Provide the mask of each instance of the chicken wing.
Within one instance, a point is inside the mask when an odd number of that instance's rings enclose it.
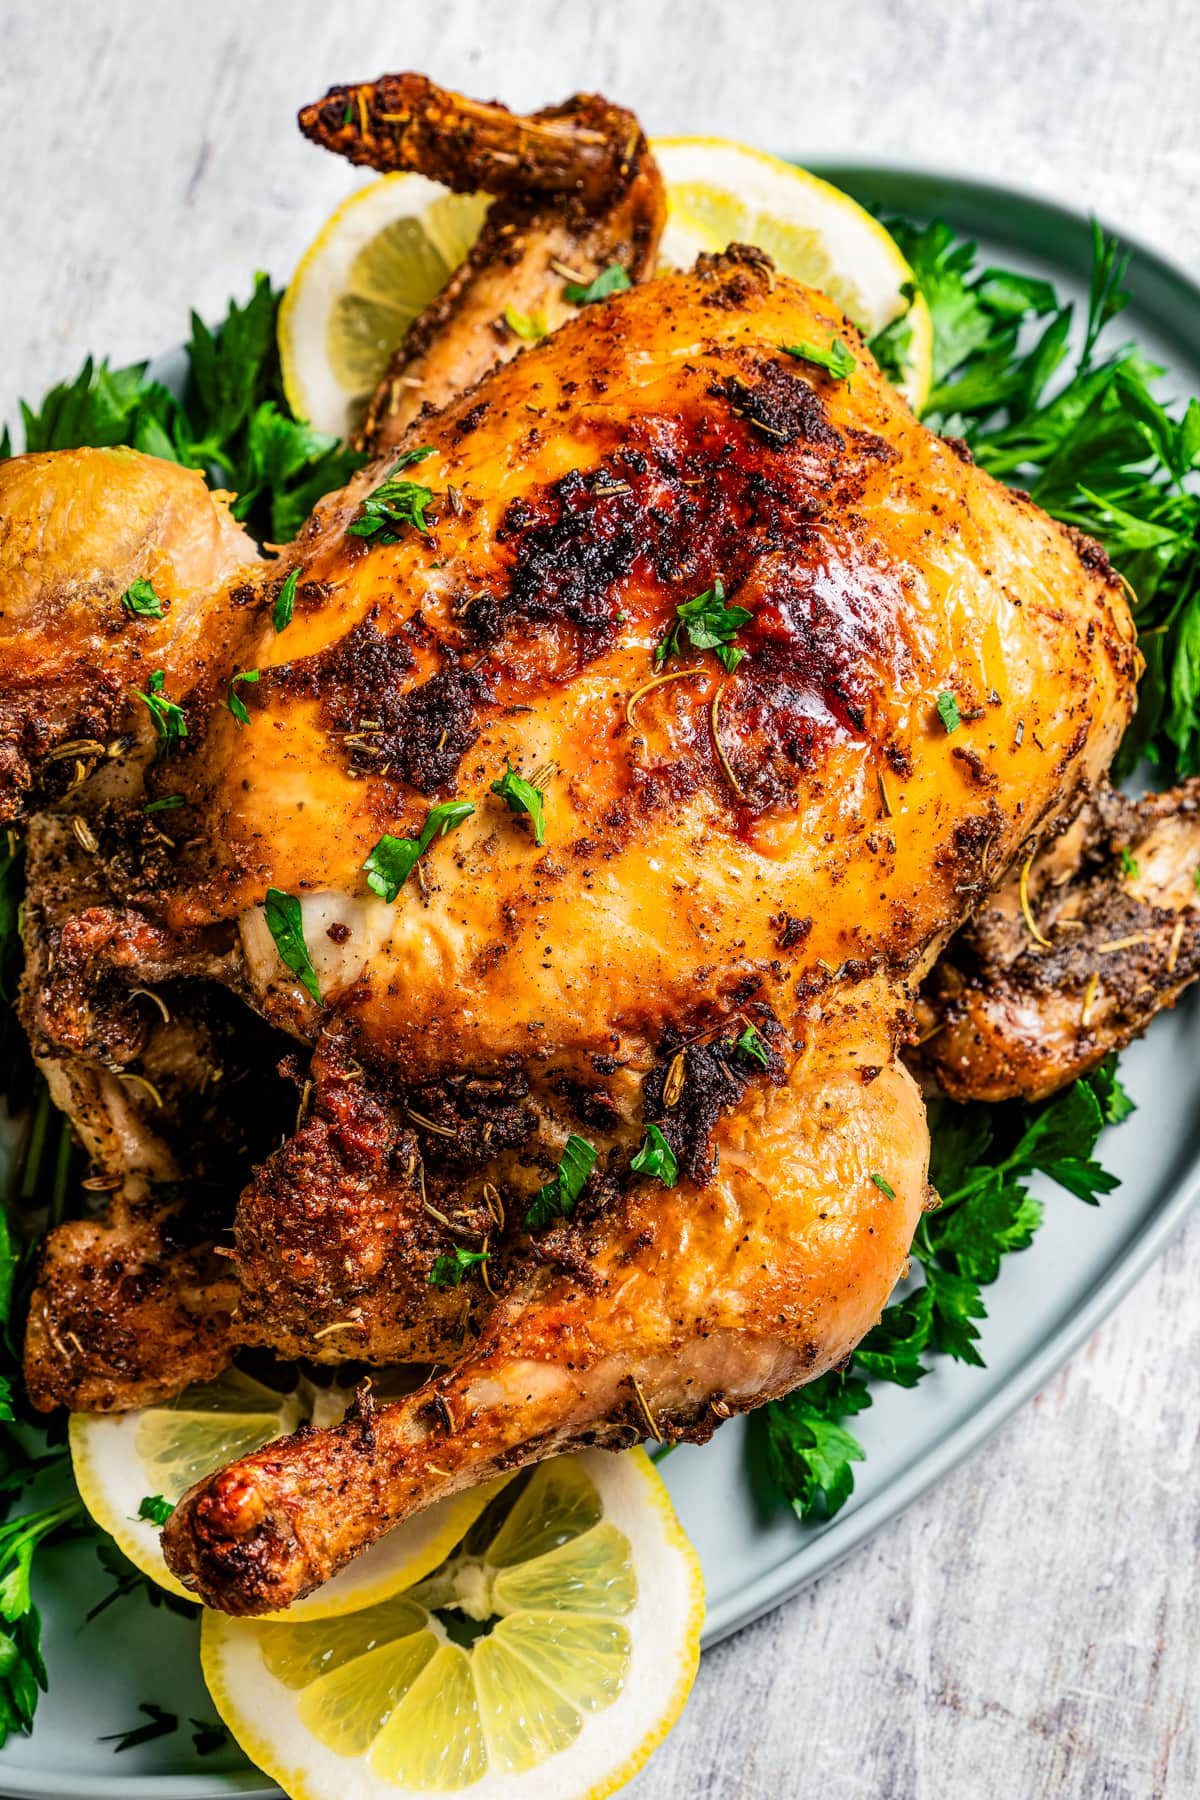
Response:
[[[364,446],[378,452],[398,443],[421,410],[445,406],[494,365],[520,352],[526,342],[505,314],[529,317],[539,331],[550,332],[579,309],[567,296],[568,285],[588,283],[615,264],[635,283],[652,273],[665,214],[665,196],[657,167],[636,117],[599,96],[581,95],[529,117],[515,116],[502,106],[466,100],[415,74],[402,74],[335,89],[300,113],[300,127],[311,140],[378,171],[415,170],[459,192],[481,191],[496,197],[471,253],[445,289],[414,323],[376,392],[361,436]]]
[[[944,1091],[959,1100],[1041,1099],[1085,1073],[1144,1031],[1157,1012],[1173,1005],[1200,972],[1200,778],[1170,792],[1132,799],[1104,786],[1067,831],[986,901],[940,959],[923,991],[920,1013],[924,1062]]]

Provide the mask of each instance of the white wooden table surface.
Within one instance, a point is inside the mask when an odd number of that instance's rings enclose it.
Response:
[[[301,142],[294,110],[332,82],[407,67],[524,109],[591,87],[635,108],[651,132],[714,131],[784,150],[922,159],[996,176],[1091,207],[1200,270],[1200,49],[1188,0],[860,0],[850,7],[771,0],[364,0],[338,6],[327,0],[112,0],[90,8],[62,0],[0,0],[0,421],[96,350],[121,363],[180,340],[190,306],[211,318],[258,266],[285,278],[308,237],[355,177]],[[1068,1795],[1100,1800],[1200,1794],[1200,1500],[1194,1466],[1200,1426],[1200,1219],[1192,1224],[1063,1375],[978,1456],[835,1573],[707,1657],[685,1719],[631,1791],[641,1800],[984,1800]]]

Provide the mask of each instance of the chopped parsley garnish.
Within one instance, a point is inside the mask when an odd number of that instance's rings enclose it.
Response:
[[[148,814],[179,808],[185,804],[184,796],[180,794],[171,794],[146,802],[143,810]]]
[[[936,708],[943,726],[947,734],[952,733],[961,725],[962,719],[955,695],[950,691],[941,691],[937,697]]]
[[[165,672],[160,669],[150,674],[146,691],[134,689],[135,694],[148,708],[155,727],[160,755],[168,755],[177,743],[187,737],[188,729],[185,715],[181,707],[165,695]]]
[[[1136,879],[1139,874],[1139,864],[1128,847],[1121,847],[1120,856],[1123,874],[1132,879]]]
[[[437,1256],[428,1272],[427,1281],[430,1286],[443,1289],[459,1286],[465,1276],[470,1270],[487,1262],[490,1254],[488,1250],[468,1251],[456,1244],[452,1253],[442,1253]]]
[[[570,1216],[597,1159],[598,1151],[586,1140],[572,1133],[567,1139],[556,1176],[542,1187],[534,1197],[524,1216],[524,1229],[530,1232],[541,1229],[556,1219]]]
[[[510,305],[506,305],[503,314],[506,325],[518,336],[527,341],[538,341],[546,336],[548,329],[543,315],[539,313],[530,315],[522,313]]]
[[[505,800],[514,813],[528,815],[533,829],[536,845],[543,845],[545,837],[544,803],[546,791],[517,773],[506,760],[505,775],[490,785],[490,791]]]
[[[734,1048],[758,1061],[764,1067],[769,1066],[770,1053],[760,1034],[752,1024],[748,1024],[735,1042]]]
[[[295,597],[300,572],[298,568],[294,568],[285,579],[278,592],[272,611],[272,620],[276,633],[281,633],[289,626],[293,618]]]
[[[389,903],[394,902],[421,857],[436,838],[461,825],[476,810],[470,801],[442,802],[431,808],[418,838],[403,838],[384,834],[378,841],[363,865],[370,890]]]
[[[888,1181],[879,1173],[872,1171],[869,1177],[871,1181],[888,1200],[896,1200],[895,1191]]]
[[[696,649],[714,649],[723,667],[731,674],[747,653],[732,642],[739,629],[750,621],[752,614],[743,607],[726,605],[724,584],[718,576],[711,587],[693,599],[677,606],[677,621],[657,647],[654,656],[655,663],[661,666],[670,656],[680,652],[684,634]]]
[[[165,1524],[175,1509],[174,1503],[169,1502],[160,1494],[143,1496],[138,1505],[137,1517],[161,1527]]]
[[[140,579],[133,582],[121,596],[120,603],[125,612],[131,616],[162,619],[164,615],[162,603],[151,582],[146,579]]]
[[[846,380],[856,368],[856,358],[840,338],[834,338],[828,347],[824,348],[803,340],[783,347],[787,354],[797,359],[824,368],[834,380]]]
[[[587,305],[604,299],[618,292],[626,291],[633,285],[625,268],[621,264],[615,263],[610,265],[587,284],[569,283],[564,287],[564,298],[575,305]]]
[[[190,1716],[188,1722],[193,1727],[192,1736],[193,1745],[197,1754],[202,1757],[213,1753],[223,1748],[229,1742],[229,1734],[225,1726],[218,1721],[209,1721]]]
[[[678,1178],[678,1164],[676,1156],[664,1134],[656,1124],[646,1121],[644,1141],[638,1152],[631,1160],[631,1168],[638,1173],[657,1177],[667,1189],[675,1186]]]
[[[238,725],[247,725],[250,721],[250,715],[243,701],[236,692],[237,684],[242,682],[257,683],[261,677],[258,670],[238,671],[231,678],[225,703]]]
[[[138,1710],[147,1715],[148,1723],[119,1732],[100,1737],[97,1742],[114,1744],[116,1754],[176,1732],[179,1724],[178,1716],[153,1703],[140,1703]]]
[[[321,997],[317,978],[304,935],[301,903],[295,896],[273,887],[267,889],[264,901],[265,919],[282,961],[297,977],[318,1005]]]
[[[400,542],[401,528],[408,526],[425,535],[430,534],[425,512],[434,499],[432,489],[398,476],[401,470],[434,454],[433,446],[423,446],[403,453],[396,461],[384,481],[362,501],[358,516],[345,528],[349,534],[372,539],[381,545]]]

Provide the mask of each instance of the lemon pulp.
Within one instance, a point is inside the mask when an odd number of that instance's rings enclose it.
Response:
[[[676,1522],[660,1480],[641,1451],[614,1458],[595,1451],[544,1463],[497,1495],[440,1567],[404,1595],[327,1622],[248,1621],[206,1613],[202,1633],[203,1668],[216,1707],[250,1755],[299,1800],[382,1800],[420,1794],[466,1794],[477,1800],[529,1795],[531,1800],[597,1800],[627,1781],[676,1719],[695,1675],[702,1607],[699,1567]]]

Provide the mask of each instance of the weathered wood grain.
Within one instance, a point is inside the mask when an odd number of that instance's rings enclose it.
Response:
[[[638,109],[649,130],[719,132],[790,150],[941,162],[1070,198],[1200,268],[1200,49],[1187,0],[861,0],[853,9],[761,0],[506,0],[444,0],[441,5],[262,0],[111,0],[101,8],[50,0],[4,0],[0,31],[0,420],[95,349],[125,361],[180,340],[190,305],[212,316],[258,265],[282,276],[353,176],[300,141],[291,124],[296,106],[335,80],[407,66],[522,107],[595,87]],[[975,1459],[838,1571],[706,1659],[686,1719],[632,1790],[643,1800],[1033,1800],[1042,1796],[1135,1800],[1200,1794],[1200,1500],[1193,1474],[1200,1423],[1200,1223],[1192,1224],[1059,1381]]]

